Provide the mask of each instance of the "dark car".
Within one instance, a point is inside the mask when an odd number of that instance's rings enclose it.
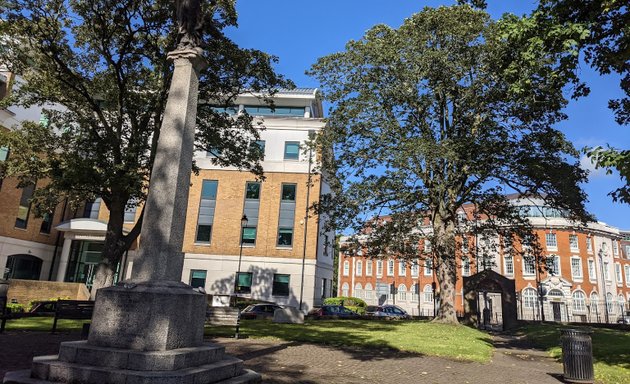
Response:
[[[411,317],[406,311],[399,307],[395,305],[384,305],[380,306],[370,306],[373,308],[368,308],[366,312],[368,315],[376,317],[381,317],[401,319],[410,319]]]
[[[309,313],[309,317],[310,316],[316,319],[349,319],[358,318],[361,316],[353,311],[347,308],[342,305],[325,305],[321,307],[314,310]]]
[[[274,313],[276,309],[282,309],[282,307],[278,305],[274,304],[253,304],[245,308],[241,313],[241,319],[269,319],[273,318]]]

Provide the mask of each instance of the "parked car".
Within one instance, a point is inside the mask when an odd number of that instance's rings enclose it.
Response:
[[[273,318],[274,313],[276,309],[280,309],[284,307],[274,304],[253,304],[245,308],[241,313],[241,319],[269,319]]]
[[[342,305],[326,305],[315,309],[309,313],[309,316],[318,319],[349,319],[358,318],[361,316],[353,311],[347,308]]]
[[[381,306],[372,306],[366,310],[366,313],[371,316],[378,317],[382,317],[402,319],[411,319],[411,317],[406,311],[399,307],[395,305],[383,305]]]

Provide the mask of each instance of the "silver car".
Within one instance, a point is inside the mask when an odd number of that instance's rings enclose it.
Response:
[[[399,307],[395,305],[383,305],[377,307],[371,314],[372,316],[377,317],[384,317],[402,319],[410,319],[411,317],[406,311]]]

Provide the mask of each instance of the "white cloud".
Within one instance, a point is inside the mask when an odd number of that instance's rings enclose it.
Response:
[[[602,168],[596,168],[595,164],[586,154],[582,154],[580,158],[580,167],[585,170],[589,171],[589,179],[606,177],[611,175],[606,175],[606,170]]]

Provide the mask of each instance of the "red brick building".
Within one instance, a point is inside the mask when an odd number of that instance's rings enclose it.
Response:
[[[460,236],[457,240],[458,277],[456,287],[456,310],[463,311],[462,276],[468,276],[484,269],[490,269],[515,281],[518,305],[518,317],[522,319],[544,319],[550,321],[615,322],[629,309],[630,295],[630,244],[629,233],[601,222],[592,222],[583,227],[567,219],[560,211],[544,206],[541,199],[514,199],[513,203],[519,205],[534,227],[547,265],[546,272],[537,272],[536,260],[508,252],[500,235],[476,235]],[[339,262],[338,295],[360,297],[370,304],[397,304],[413,315],[432,316],[434,312],[434,283],[436,278],[430,261],[421,260],[405,261],[390,257],[379,259],[368,259],[360,254],[349,258],[343,250],[343,238]],[[397,289],[392,295],[392,285]],[[521,244],[513,244],[517,249]]]

